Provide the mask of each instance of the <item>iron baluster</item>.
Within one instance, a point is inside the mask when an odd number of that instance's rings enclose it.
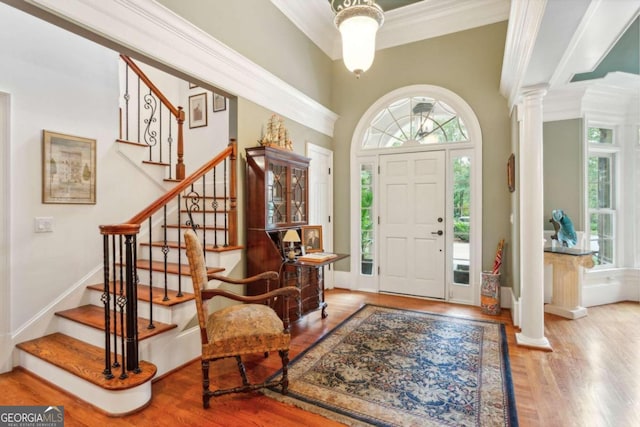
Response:
[[[163,211],[163,226],[164,230],[163,237],[163,243],[162,250],[164,257],[164,294],[163,301],[169,301],[168,294],[168,275],[167,273],[169,248],[167,242],[167,209],[165,204]]]
[[[110,282],[109,257],[109,242],[108,235],[103,235],[103,268],[104,278],[103,293],[101,298],[104,308],[105,334],[105,368],[103,372],[105,379],[112,379],[114,376],[111,370],[111,358],[110,333],[110,317],[109,313],[110,309],[110,290],[109,286]]]
[[[173,142],[172,131],[172,121],[173,120],[169,119],[169,133],[168,140],[169,164],[172,164],[172,146]],[[169,167],[169,179],[172,179],[173,168]]]
[[[129,88],[129,65],[125,63],[125,91],[124,95],[125,105],[125,138],[128,142],[129,138],[129,103],[130,99]]]
[[[124,286],[125,284],[125,279],[123,276],[123,270],[125,266],[122,261],[122,254],[123,250],[122,235],[119,235],[120,259],[119,273],[120,279],[120,292],[117,300],[117,304],[120,310],[119,312],[120,318],[120,326],[114,325],[114,335],[117,337],[119,331],[121,338],[122,362],[120,379],[127,378],[126,370],[126,363],[127,357],[126,353],[124,321],[124,311],[127,298],[126,298]],[[117,310],[116,312],[114,317],[117,318]]]
[[[224,172],[223,177],[224,187],[224,206],[225,204],[224,217],[224,247],[228,247],[228,237],[227,232],[228,234],[227,213],[226,205],[227,203],[227,158],[225,158],[223,164]]]
[[[205,256],[205,263],[206,261],[206,237],[207,233],[206,232],[207,228],[206,221],[206,179],[205,181],[206,174],[202,176],[202,225],[203,245],[203,249]]]
[[[127,235],[127,263],[130,267],[127,270],[127,313],[128,317],[127,322],[127,350],[128,362],[127,369],[136,373],[140,373],[139,362],[138,348],[139,338],[137,324],[138,311],[137,284],[136,275],[137,263],[137,249],[136,251],[137,240],[136,235]]]
[[[136,124],[137,128],[137,142],[141,142],[140,127],[141,114],[140,107],[140,101],[141,97],[140,86],[140,77],[138,77],[137,82],[137,88],[138,92],[137,97],[137,120]]]
[[[152,228],[152,218],[150,215],[148,223],[149,231],[149,251],[148,249],[149,257],[149,308],[150,306],[149,315],[149,325],[146,327],[149,329],[154,329],[155,327],[153,320],[153,271],[152,267],[153,259],[153,255]]]
[[[152,149],[156,145],[158,141],[157,136],[157,131],[152,128],[153,124],[157,122],[155,115],[157,108],[157,103],[156,99],[153,95],[151,89],[149,89],[149,93],[144,95],[144,109],[149,111],[149,117],[144,119],[143,122],[145,124],[144,135],[144,141],[149,147],[149,161],[153,161]]]
[[[218,242],[218,236],[217,229],[218,231],[217,222],[218,207],[217,188],[217,167],[214,167],[212,172],[213,174],[213,200],[211,204],[213,209],[214,230],[214,247],[217,248],[219,247]]]
[[[181,242],[182,235],[181,228],[181,212],[180,208],[181,204],[181,195],[179,194],[177,195],[178,215],[178,242],[177,246],[178,256],[178,290],[177,297],[183,297],[182,290],[182,265]]]
[[[114,256],[113,261],[113,279],[112,283],[113,301],[113,328],[108,330],[108,332],[111,336],[113,330],[113,332],[114,362],[112,366],[117,367],[121,366],[118,360],[118,353],[117,330],[118,326],[117,311],[117,300],[118,290],[117,286],[121,286],[122,282],[118,280],[118,272],[121,276],[122,254],[120,248],[116,246],[116,238],[114,234],[112,241],[112,248]],[[116,253],[119,257],[119,265],[116,269]],[[111,318],[111,313],[108,314]]]
[[[159,136],[158,140],[161,144],[158,144],[159,154],[159,162],[162,163],[163,159],[162,140],[163,142],[162,135],[162,125],[163,123],[162,118],[162,114],[163,106],[164,105],[160,104],[159,114],[159,118],[158,135]]]

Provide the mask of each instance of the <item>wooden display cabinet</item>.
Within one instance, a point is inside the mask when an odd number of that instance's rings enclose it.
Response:
[[[270,147],[252,147],[246,149],[246,251],[247,275],[253,275],[269,270],[281,272],[285,258],[281,241],[286,231],[291,228],[299,229],[303,225],[307,225],[308,211],[308,174],[309,158],[292,152]],[[253,295],[267,291],[266,281],[262,286],[255,286],[249,294]]]

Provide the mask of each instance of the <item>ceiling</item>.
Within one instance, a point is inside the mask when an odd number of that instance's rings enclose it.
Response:
[[[640,2],[635,0],[488,0],[377,0],[386,11],[384,24],[378,33],[376,48],[379,50],[507,20],[510,21],[505,48],[502,76],[502,81],[519,88],[546,83],[552,89],[567,85],[575,74],[593,71],[640,13]],[[328,0],[271,0],[288,18],[333,60],[341,58],[341,47],[339,33],[333,24],[333,14]],[[636,79],[631,79],[634,87],[640,87]],[[512,98],[506,89],[502,89],[506,97]]]

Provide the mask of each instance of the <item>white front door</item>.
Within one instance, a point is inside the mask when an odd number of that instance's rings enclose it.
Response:
[[[380,270],[380,291],[441,299],[445,298],[445,215],[445,151],[431,151],[425,152],[386,155],[380,156]]]

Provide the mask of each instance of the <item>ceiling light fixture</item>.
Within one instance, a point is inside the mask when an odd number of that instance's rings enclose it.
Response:
[[[341,34],[343,51],[343,60],[347,69],[355,74],[357,78],[372,65],[375,54],[375,42],[377,30],[381,27],[384,21],[383,10],[372,0],[331,0],[331,6],[335,14],[334,22]]]

